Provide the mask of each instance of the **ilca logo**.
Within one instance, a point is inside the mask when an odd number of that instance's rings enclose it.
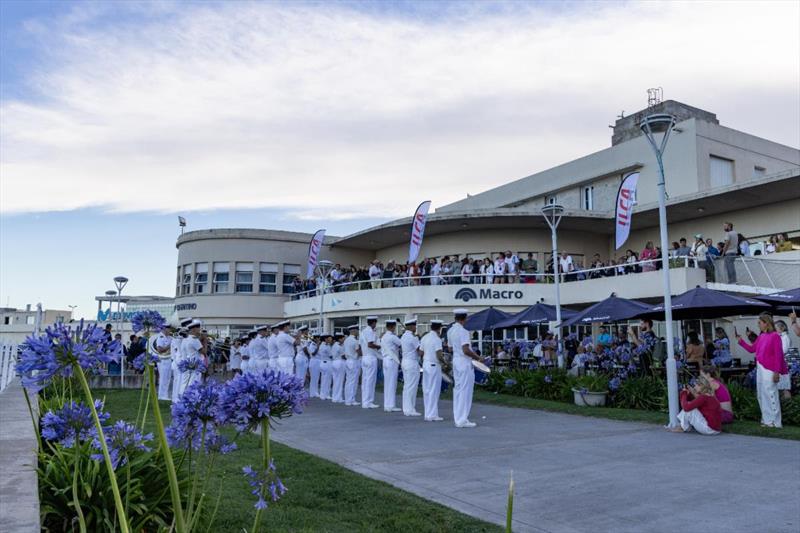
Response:
[[[476,291],[470,288],[460,288],[455,294],[455,298],[467,302],[473,299],[487,299],[492,300],[501,299],[505,300],[516,299],[521,299],[525,296],[522,290],[496,290],[485,288],[481,288],[476,294]]]

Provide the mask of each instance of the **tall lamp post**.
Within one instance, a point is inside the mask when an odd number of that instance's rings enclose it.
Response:
[[[557,237],[557,228],[563,215],[564,207],[557,204],[547,204],[541,211],[547,223],[551,229],[552,249],[552,256],[555,286],[556,315],[557,329],[556,327],[557,350],[557,361],[560,368],[564,366],[563,352],[562,347],[561,322],[560,279],[558,264]]]
[[[666,362],[667,374],[669,416],[669,427],[673,428],[678,426],[678,389],[676,361],[674,355],[673,329],[671,299],[671,293],[668,254],[668,242],[666,208],[665,176],[662,158],[671,132],[676,123],[676,116],[661,113],[645,116],[640,123],[640,127],[650,144],[655,154],[658,166],[659,177],[658,190],[660,236],[662,255],[663,286],[667,344],[667,358]],[[661,136],[660,143],[656,137]]]
[[[122,319],[121,306],[121,294],[123,289],[129,281],[125,276],[116,276],[113,280],[117,288],[117,299],[118,307],[117,305],[118,317],[118,332],[121,332]],[[124,388],[125,368],[125,363],[124,358],[121,362],[121,387]]]
[[[318,288],[320,295],[319,317],[318,326],[318,332],[321,336],[323,332],[324,310],[324,299],[327,277],[334,265],[330,260],[319,260],[316,269],[318,277]]]

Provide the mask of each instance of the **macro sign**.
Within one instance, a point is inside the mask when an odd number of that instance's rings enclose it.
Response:
[[[521,300],[524,296],[524,292],[521,290],[499,290],[487,288],[480,288],[477,291],[471,288],[466,287],[458,290],[455,294],[455,299],[467,302],[474,299],[489,300]]]

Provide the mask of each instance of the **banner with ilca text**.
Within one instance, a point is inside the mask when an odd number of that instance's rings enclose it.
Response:
[[[423,201],[418,207],[412,220],[410,235],[409,257],[408,262],[411,263],[415,262],[419,254],[423,240],[425,227],[427,219],[428,211],[432,201]]]
[[[314,271],[318,263],[319,255],[324,240],[326,229],[319,229],[313,236],[310,242],[308,255],[306,279],[310,279],[314,276]]]
[[[639,172],[632,172],[624,177],[618,191],[615,210],[616,245],[616,249],[620,249],[628,239],[631,225],[633,208],[636,203],[636,189],[639,176]]]

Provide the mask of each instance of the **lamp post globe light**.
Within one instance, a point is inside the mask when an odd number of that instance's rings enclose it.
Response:
[[[123,276],[115,276],[113,280],[117,289],[117,330],[121,333],[122,320],[121,305],[121,294],[129,279]],[[124,388],[125,374],[125,366],[124,355],[120,363],[121,387]]]
[[[678,395],[677,368],[674,353],[673,329],[668,254],[668,242],[666,208],[665,176],[663,162],[663,155],[672,130],[676,123],[676,117],[670,114],[659,113],[645,116],[640,123],[640,127],[655,153],[659,173],[658,192],[660,237],[662,254],[662,261],[664,304],[667,344],[667,358],[666,362],[668,393],[669,417],[669,427],[673,428],[678,426]]]
[[[560,282],[558,268],[557,233],[557,229],[564,211],[564,207],[558,204],[553,203],[543,207],[541,211],[547,223],[551,229],[553,270],[554,274],[556,313],[556,319],[557,325],[556,329],[557,349],[557,359],[559,368],[564,368],[564,362],[562,346],[561,321]]]
[[[318,289],[320,296],[320,301],[318,325],[318,333],[321,335],[324,331],[324,297],[327,279],[327,276],[334,266],[332,262],[328,260],[320,260],[317,264],[316,269],[318,280]]]

